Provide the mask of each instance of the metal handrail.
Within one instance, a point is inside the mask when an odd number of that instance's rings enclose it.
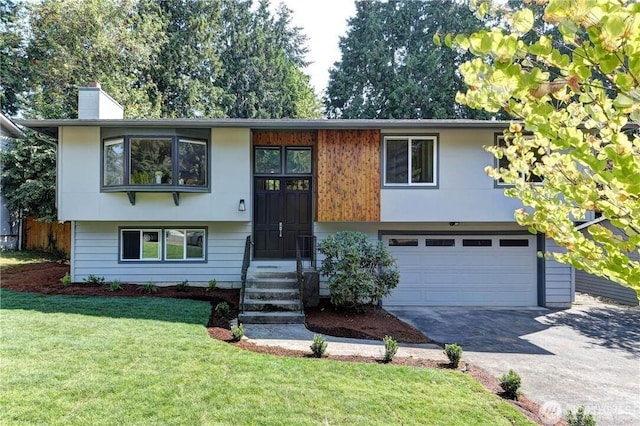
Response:
[[[240,312],[244,312],[244,303],[245,291],[247,276],[247,272],[249,268],[250,264],[251,248],[251,236],[247,236],[245,244],[244,255],[241,274],[241,282],[240,305]]]
[[[300,248],[300,237],[296,241],[296,271],[299,289],[300,299],[300,312],[303,313],[304,309],[304,299],[303,295],[304,291],[304,273],[302,260],[302,256]]]

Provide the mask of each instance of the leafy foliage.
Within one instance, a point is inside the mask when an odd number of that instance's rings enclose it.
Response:
[[[140,285],[137,289],[138,292],[143,293],[150,294],[155,293],[158,291],[158,287],[152,283],[149,283],[151,282]]]
[[[519,389],[521,385],[521,378],[514,370],[510,369],[510,370],[499,378],[499,383],[503,390],[506,397],[513,399],[517,399],[519,393]]]
[[[448,358],[450,362],[450,364],[453,368],[457,368],[458,365],[463,353],[462,349],[459,345],[455,344],[445,344],[444,352]]]
[[[466,5],[452,0],[436,1],[394,1],[384,2],[369,0],[356,2],[356,15],[350,19],[348,33],[339,41],[342,57],[331,70],[325,100],[326,113],[331,118],[376,118],[383,119],[487,117],[488,114],[462,107],[454,102],[455,92],[462,88],[462,80],[455,70],[465,55],[434,45],[432,38],[439,31],[473,31],[482,28],[482,23],[474,17]]]
[[[98,276],[93,274],[89,274],[86,278],[83,279],[84,282],[90,284],[104,284],[105,280],[106,279],[102,276]]]
[[[344,231],[330,236],[319,244],[319,250],[325,257],[320,270],[323,275],[329,277],[329,283],[328,287],[332,304],[340,307],[359,310],[363,305],[376,303],[383,297],[389,294],[392,289],[396,287],[399,281],[399,273],[394,260],[384,245],[380,241],[377,245],[372,244],[366,235],[358,232]]]
[[[579,406],[575,415],[572,410],[568,410],[567,417],[567,422],[569,426],[596,426],[596,422],[592,414],[586,412],[584,406]]]
[[[121,281],[116,279],[117,280],[114,280],[109,283],[108,290],[112,292],[120,290],[123,290]]]
[[[544,233],[566,251],[551,254],[557,260],[625,285],[640,289],[640,263],[637,258],[640,246],[640,136],[637,125],[640,119],[640,6],[637,2],[604,0],[577,7],[563,0],[548,0],[542,15],[547,26],[554,28],[561,34],[563,46],[559,47],[552,36],[531,32],[536,11],[528,8],[502,13],[508,17],[511,33],[496,28],[466,36],[460,35],[444,38],[459,50],[469,52],[478,57],[461,65],[460,70],[469,88],[456,96],[462,104],[491,112],[504,111],[523,122],[512,124],[506,134],[507,146],[487,148],[497,157],[508,159],[508,168],[487,167],[488,175],[514,186],[505,191],[506,195],[519,198],[527,208],[516,211],[516,220],[534,232]],[[584,232],[576,228],[574,221],[585,221],[599,214],[604,221],[590,225]],[[531,176],[544,178],[543,185],[530,185]],[[479,2],[478,12],[485,13],[490,10],[487,2]]]
[[[383,361],[387,363],[391,362],[396,354],[398,349],[398,342],[390,336],[385,336],[383,339],[385,349]]]
[[[55,146],[38,138],[31,132],[27,132],[28,138],[24,139],[10,140],[0,152],[0,160],[2,164],[1,180],[2,192],[7,201],[7,208],[16,220],[30,215],[37,219],[50,220],[56,220],[55,195],[56,155]]]
[[[219,302],[215,307],[215,311],[219,313],[224,316],[228,315],[229,311],[230,311],[230,307],[228,303],[223,301],[224,302]]]
[[[206,289],[206,291],[212,291],[216,289],[217,285],[217,281],[216,279],[212,279],[208,281],[208,285]]]
[[[179,291],[184,292],[188,291],[188,290],[190,286],[188,282],[188,280],[185,280],[177,284],[176,285],[176,290]]]
[[[312,343],[310,347],[313,356],[317,358],[322,358],[326,351],[328,344],[324,336],[318,334],[314,334]]]
[[[71,285],[72,284],[71,279],[71,277],[67,271],[64,276],[60,279],[60,281],[63,287],[67,287]]]
[[[240,323],[239,325],[235,325],[231,327],[231,333],[233,340],[237,342],[241,340],[245,333],[244,326]]]

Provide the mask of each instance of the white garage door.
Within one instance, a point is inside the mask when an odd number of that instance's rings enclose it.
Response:
[[[537,306],[537,286],[536,243],[534,236],[521,235],[496,235],[492,236],[480,235],[449,236],[413,235],[390,235],[384,237],[383,241],[396,259],[400,274],[400,283],[383,302],[384,305],[463,306]]]

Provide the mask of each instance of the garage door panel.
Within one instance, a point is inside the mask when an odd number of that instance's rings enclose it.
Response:
[[[388,246],[389,237],[384,240],[396,260],[400,273],[400,283],[384,301],[386,305],[464,306],[533,306],[537,304],[537,268],[534,236],[520,236],[514,237],[481,235],[477,236],[438,236],[437,239],[448,239],[454,246],[427,246],[426,241],[433,238],[422,236],[404,236],[405,239],[416,238],[419,246]],[[476,244],[488,244],[486,240],[491,240],[491,246],[463,246],[463,239],[481,241]],[[500,246],[500,240],[509,238],[519,240],[520,246]]]

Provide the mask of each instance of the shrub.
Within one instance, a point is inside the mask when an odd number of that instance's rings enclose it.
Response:
[[[500,379],[500,385],[504,391],[505,396],[512,399],[517,399],[519,393],[519,389],[521,385],[521,379],[519,375],[514,371],[510,369],[508,373],[504,374]]]
[[[234,326],[231,327],[231,334],[234,342],[240,341],[244,335],[245,331],[243,326],[244,325],[241,324]]]
[[[444,352],[448,358],[450,362],[450,364],[453,368],[457,368],[459,362],[462,357],[462,349],[459,345],[455,344],[445,344]]]
[[[64,276],[60,279],[60,281],[63,287],[67,287],[71,285],[72,284],[71,279],[71,278],[68,272],[66,272]]]
[[[157,286],[151,283],[147,283],[138,287],[138,291],[142,293],[146,293],[149,294],[157,292],[158,290]]]
[[[108,290],[112,292],[118,290],[122,290],[122,286],[121,281],[117,279],[110,282]]]
[[[567,416],[567,420],[568,426],[596,426],[596,422],[592,415],[585,412],[584,406],[580,406],[577,410],[575,416],[572,411],[568,409]]]
[[[105,280],[105,278],[101,276],[98,276],[91,274],[82,280],[86,283],[93,284],[103,284]]]
[[[188,291],[189,286],[188,281],[189,280],[184,280],[176,285],[176,290],[179,291],[185,292]]]
[[[385,350],[384,359],[383,359],[385,363],[390,363],[396,354],[398,349],[398,345],[397,341],[390,336],[385,336],[383,339]]]
[[[376,303],[389,293],[399,283],[399,273],[394,260],[385,246],[380,242],[375,246],[364,233],[346,231],[336,233],[320,243],[318,249],[325,257],[320,270],[323,276],[329,276],[328,287],[332,304],[336,306],[350,309],[361,310],[363,305]]]
[[[229,305],[227,302],[223,301],[224,302],[220,302],[216,305],[215,310],[217,312],[224,316],[225,316],[229,313],[230,309]]]
[[[326,351],[328,345],[325,338],[321,335],[317,334],[314,334],[313,341],[310,347],[313,356],[317,358],[323,357]]]
[[[206,290],[206,291],[210,291],[214,290],[217,286],[217,281],[216,279],[213,279],[209,280],[207,289]]]

